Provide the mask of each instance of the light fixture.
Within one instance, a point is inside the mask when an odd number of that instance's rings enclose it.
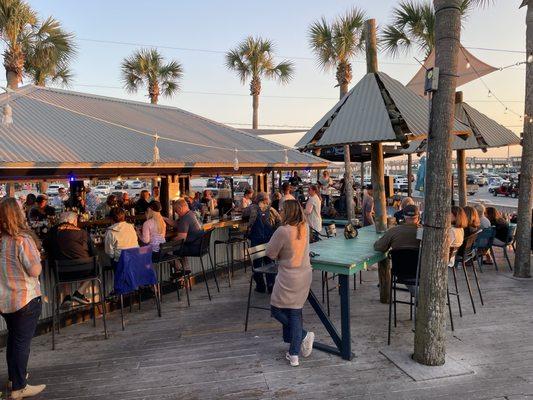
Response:
[[[470,62],[467,62],[466,67],[466,69],[470,69],[471,67],[471,66]]]
[[[508,108],[506,107],[505,106],[504,114],[507,114],[508,112]]]
[[[529,123],[533,123],[533,117],[530,117],[529,119]]]
[[[284,161],[287,166],[289,164],[288,151],[286,148],[284,151],[285,155],[284,156]]]
[[[238,151],[238,149],[235,149],[234,151],[234,155],[235,155],[233,167],[234,171],[238,171],[239,169]]]
[[[530,53],[527,58],[527,63],[531,64],[532,62],[533,64],[533,53]]]
[[[488,94],[489,99],[491,96],[492,98],[492,93],[489,89]]]

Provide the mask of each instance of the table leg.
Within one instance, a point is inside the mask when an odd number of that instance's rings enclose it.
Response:
[[[350,315],[349,281],[349,275],[339,275],[340,292],[341,312],[341,357],[346,360],[351,360],[353,356],[351,349],[351,338]]]
[[[378,263],[378,273],[380,289],[380,302],[384,304],[388,304],[390,300],[389,298],[390,294],[391,276],[391,272],[390,259],[386,258]]]

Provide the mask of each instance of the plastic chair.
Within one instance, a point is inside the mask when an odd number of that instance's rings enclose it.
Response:
[[[490,227],[482,230],[478,235],[474,246],[477,251],[477,260],[480,271],[483,272],[483,257],[487,252],[491,252],[492,258],[495,259],[494,254],[492,250],[492,245],[494,240],[495,234],[495,227]],[[496,263],[495,265],[496,272],[498,269]]]
[[[246,332],[248,327],[249,316],[249,312],[250,308],[268,310],[270,310],[270,308],[258,306],[251,306],[251,300],[253,277],[253,273],[258,273],[270,275],[277,275],[278,269],[277,264],[273,261],[270,260],[269,262],[265,263],[266,255],[266,244],[262,244],[252,247],[248,248],[249,257],[251,262],[252,268],[252,273],[250,277],[249,289],[246,314],[245,321],[245,327],[244,331]],[[254,260],[262,260],[260,267],[254,267]]]
[[[206,287],[209,300],[211,301],[211,297],[203,258],[207,255],[209,260],[218,292],[220,291],[217,278],[216,273],[213,262],[210,252],[210,248],[211,236],[214,229],[209,230],[204,232],[201,237],[199,241],[199,245],[196,247],[192,247],[186,243],[184,245],[181,252],[181,257],[199,258],[201,265],[203,278],[205,282]]]
[[[154,292],[155,299],[158,316],[161,317],[160,288],[155,270],[152,263],[152,253],[151,246],[144,246],[144,247],[125,249],[121,251],[120,258],[115,268],[114,281],[114,290],[115,294],[120,296],[121,318],[122,330],[125,329],[123,308],[124,302],[123,298],[125,294],[129,294],[137,291],[144,286],[150,286]]]
[[[55,350],[55,330],[57,321],[57,331],[59,334],[60,324],[59,318],[60,316],[60,294],[58,289],[60,285],[80,283],[86,281],[91,281],[92,304],[91,302],[93,323],[96,328],[96,304],[102,305],[102,316],[104,328],[104,335],[107,340],[108,336],[106,322],[106,313],[105,294],[103,288],[100,269],[97,257],[89,257],[89,258],[69,260],[56,260],[52,266],[55,282],[53,287],[52,304],[53,317],[52,322],[52,350]],[[99,302],[95,303],[95,282],[98,284]]]
[[[496,247],[504,249],[503,250],[504,255],[508,263],[508,264],[510,271],[514,271],[513,270],[507,251],[507,247],[513,244],[516,232],[517,227],[518,226],[514,224],[510,224],[509,227],[508,232],[507,239],[503,245],[493,243],[491,247],[491,251],[493,255],[493,247]],[[497,258],[493,257],[495,266],[497,269],[496,259]]]

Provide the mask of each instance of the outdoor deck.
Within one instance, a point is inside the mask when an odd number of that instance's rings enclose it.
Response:
[[[309,359],[303,359],[299,368],[290,368],[284,358],[286,347],[281,341],[279,324],[271,319],[267,311],[252,310],[250,331],[244,335],[243,327],[248,281],[243,272],[239,270],[231,290],[224,281],[221,293],[214,293],[212,303],[207,300],[205,285],[194,286],[191,309],[186,307],[186,301],[177,302],[175,293],[164,296],[163,317],[158,319],[152,301],[143,302],[142,311],[127,312],[126,332],[121,332],[119,312],[112,313],[109,319],[110,340],[103,339],[101,319],[95,330],[90,322],[62,329],[58,339],[56,351],[51,351],[51,334],[35,338],[30,363],[31,383],[47,383],[48,389],[38,399],[335,399],[343,398],[408,399],[524,399],[533,397],[533,280],[515,280],[501,260],[499,273],[487,266],[481,279],[486,305],[481,307],[477,296],[478,314],[473,316],[465,287],[461,290],[464,316],[461,320],[452,298],[456,329],[454,337],[449,331],[448,354],[471,368],[476,373],[448,378],[415,381],[387,359],[380,351],[386,348],[387,319],[388,307],[378,302],[377,271],[363,272],[364,281],[352,295],[352,329],[354,360],[350,362],[315,350]],[[413,337],[408,308],[399,308],[399,326],[393,330],[392,348],[412,347]],[[304,324],[323,339],[326,333],[308,306]],[[338,298],[332,293],[332,315],[337,315]],[[320,274],[315,272],[315,293],[319,294]],[[6,365],[1,362],[0,379],[6,380]],[[267,295],[256,295],[254,299],[267,302]]]

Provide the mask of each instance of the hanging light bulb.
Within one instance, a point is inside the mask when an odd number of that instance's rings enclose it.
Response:
[[[287,166],[289,164],[288,151],[286,148],[284,151],[284,161]]]
[[[532,62],[533,64],[533,53],[530,53],[527,58],[527,63],[531,64]]]
[[[492,98],[492,93],[489,89],[488,94],[489,99],[491,96]]]
[[[13,124],[12,109],[8,102],[4,107],[3,110],[2,121],[2,125],[7,127]]]
[[[157,145],[159,137],[157,133],[156,133],[154,137],[155,141],[154,139],[153,157],[153,162],[155,163],[160,161],[160,157],[159,150]]]
[[[470,69],[471,67],[471,66],[470,62],[467,62],[466,67],[466,69]]]
[[[508,108],[506,107],[505,106],[504,114],[507,114],[508,112]]]
[[[234,151],[234,155],[235,155],[233,167],[234,171],[238,171],[239,170],[239,166],[238,153],[238,149],[235,149]]]
[[[530,117],[529,119],[529,123],[533,123],[533,117]]]

